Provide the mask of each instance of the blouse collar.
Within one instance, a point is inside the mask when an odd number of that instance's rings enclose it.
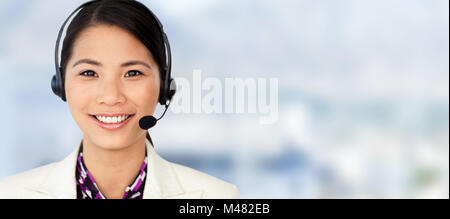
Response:
[[[86,167],[84,162],[83,155],[83,146],[82,142],[81,142],[76,165],[75,177],[77,186],[77,199],[106,199],[106,196],[101,192],[96,183],[92,175]],[[146,156],[138,174],[132,184],[126,187],[122,199],[142,199],[143,197],[144,190],[147,173],[147,163],[148,165],[147,148],[145,151]]]

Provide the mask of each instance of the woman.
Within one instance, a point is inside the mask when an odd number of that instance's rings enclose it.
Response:
[[[128,199],[157,198],[237,198],[238,189],[235,185],[182,165],[166,161],[156,153],[148,132],[140,127],[139,120],[147,115],[152,115],[158,102],[164,105],[174,94],[167,95],[167,80],[170,76],[170,47],[159,21],[146,6],[134,0],[104,0],[88,2],[79,7],[80,10],[68,27],[61,51],[61,63],[56,66],[62,80],[55,76],[51,86],[55,93],[68,103],[71,114],[83,133],[83,139],[77,148],[64,160],[50,164],[13,176],[8,177],[0,181],[0,198],[29,198]],[[58,40],[56,50],[60,49]]]

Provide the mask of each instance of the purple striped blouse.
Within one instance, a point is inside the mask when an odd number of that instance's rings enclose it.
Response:
[[[85,166],[83,158],[83,147],[81,143],[76,166],[77,193],[77,199],[106,199],[106,196],[103,195],[99,189],[94,179],[90,173]],[[145,185],[148,159],[147,156],[147,149],[146,152],[146,156],[142,165],[139,173],[136,177],[133,183],[126,188],[122,199],[142,199]]]

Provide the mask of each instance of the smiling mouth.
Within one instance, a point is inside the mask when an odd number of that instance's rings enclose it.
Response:
[[[103,123],[106,124],[118,124],[122,123],[127,120],[131,117],[132,117],[136,114],[124,114],[120,115],[113,116],[99,115],[88,115],[90,116],[98,121]]]

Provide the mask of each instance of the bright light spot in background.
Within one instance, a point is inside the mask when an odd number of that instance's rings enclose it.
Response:
[[[283,114],[283,122],[286,126],[284,131],[292,138],[296,139],[297,143],[305,144],[310,143],[307,134],[310,129],[310,122],[308,121],[309,115],[306,107],[300,104],[296,105],[289,105]]]
[[[148,1],[148,2],[150,6],[153,2],[161,7],[167,12],[168,12],[173,16],[180,17],[184,17],[187,15],[195,14],[197,12],[202,12],[208,9],[208,8],[217,4],[217,1],[203,0],[183,0],[169,1],[165,0],[167,1]]]

